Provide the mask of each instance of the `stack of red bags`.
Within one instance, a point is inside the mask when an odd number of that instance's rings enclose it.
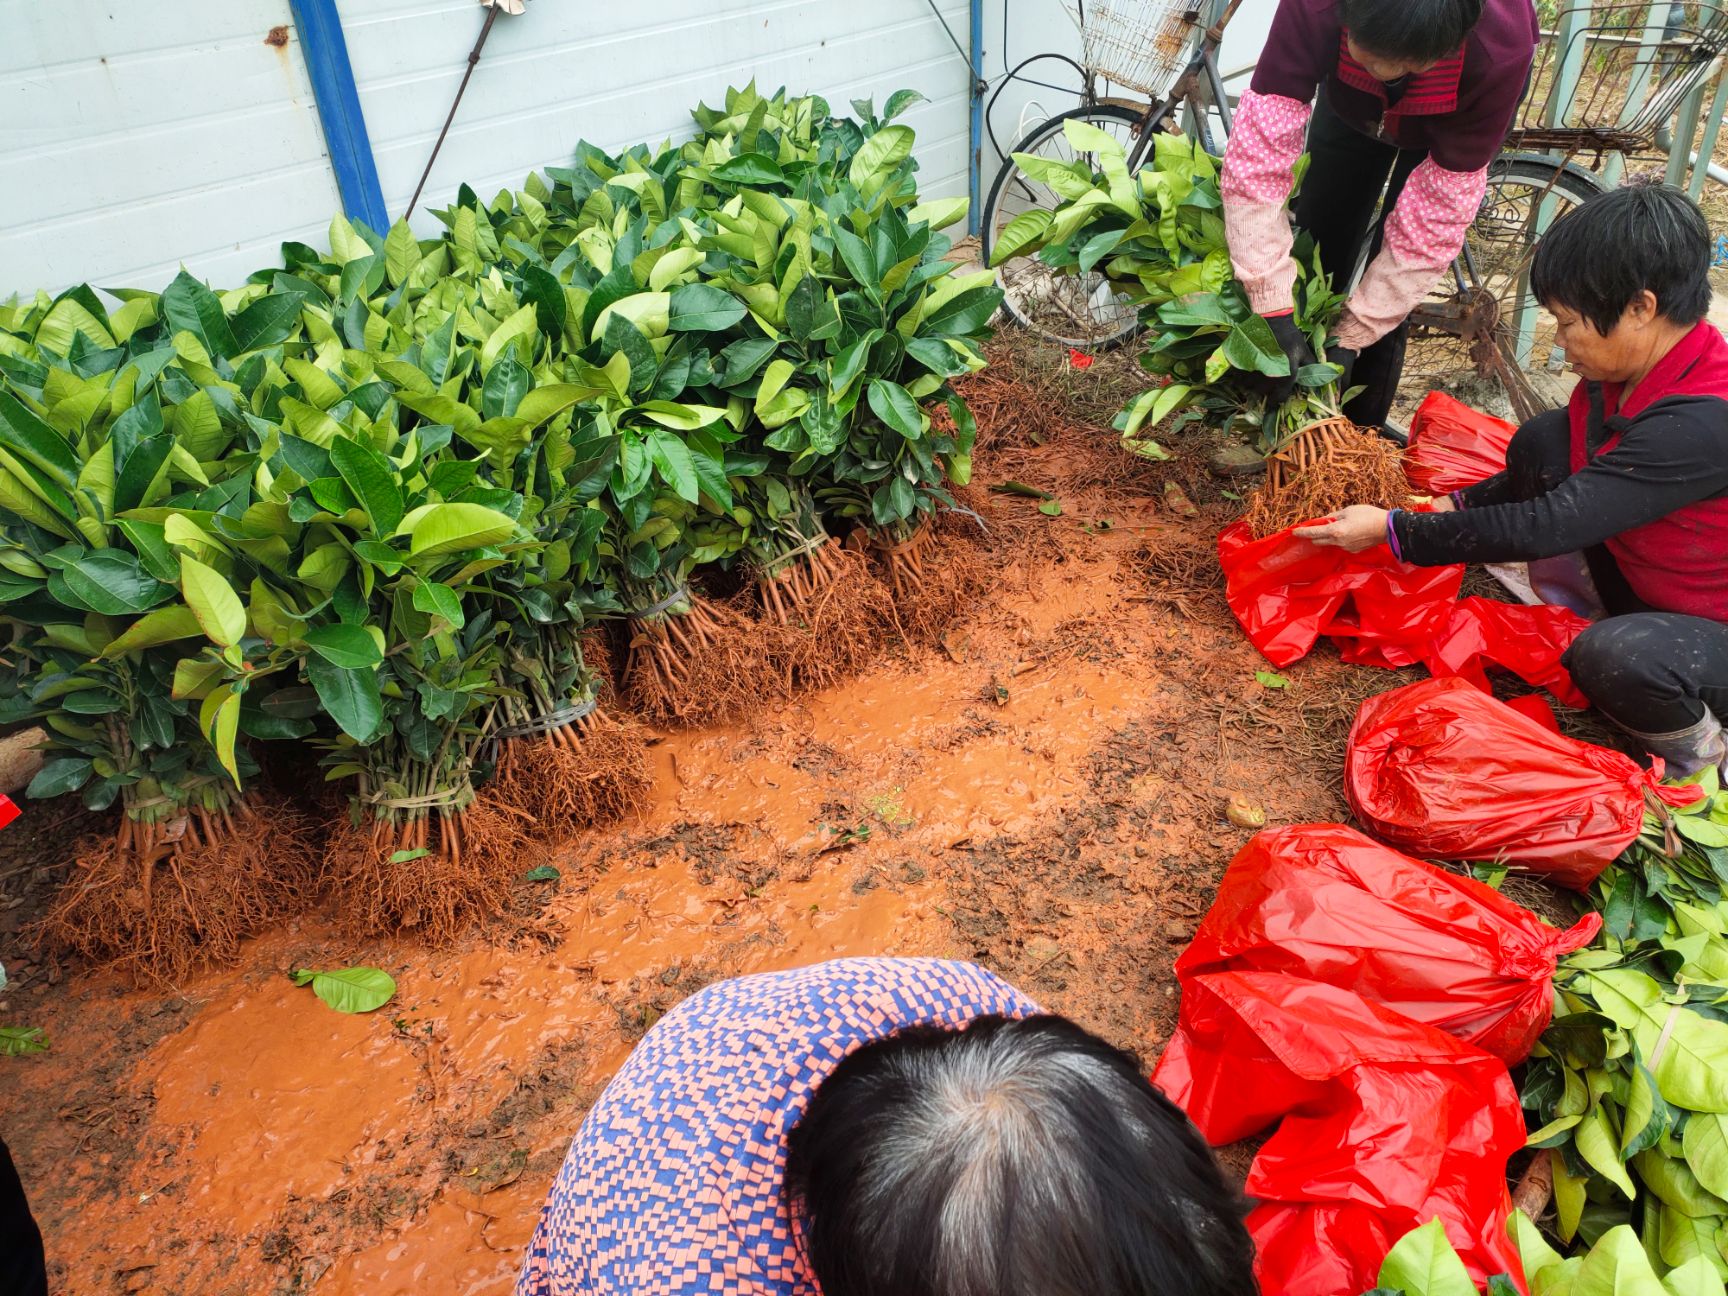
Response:
[[[1249,1220],[1262,1290],[1288,1296],[1337,1296],[1371,1289],[1386,1252],[1403,1234],[1437,1216],[1478,1283],[1503,1272],[1522,1282],[1517,1254],[1504,1229],[1511,1207],[1505,1180],[1506,1159],[1525,1143],[1524,1122],[1506,1064],[1521,1060],[1548,1022],[1556,959],[1592,940],[1601,923],[1595,914],[1563,933],[1480,883],[1433,869],[1335,824],[1261,832],[1235,858],[1196,937],[1176,966],[1183,990],[1180,1021],[1153,1079],[1189,1115],[1210,1143],[1221,1145],[1279,1126],[1255,1158],[1245,1190],[1258,1202]]]

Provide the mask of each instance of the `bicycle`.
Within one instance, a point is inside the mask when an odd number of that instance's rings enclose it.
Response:
[[[1489,167],[1486,194],[1447,284],[1411,315],[1416,330],[1463,339],[1479,373],[1499,377],[1519,418],[1531,417],[1543,407],[1526,374],[1537,336],[1553,331],[1528,291],[1529,259],[1536,240],[1559,215],[1608,188],[1614,163],[1651,147],[1664,124],[1697,92],[1728,42],[1728,11],[1703,6],[1696,17],[1670,11],[1658,27],[1654,15],[1668,0],[1593,9],[1586,3],[1560,11],[1557,38],[1543,45],[1524,105],[1501,154]],[[1042,56],[1068,62],[1082,73],[1081,105],[1033,126],[1010,151],[1074,161],[1062,127],[1078,117],[1123,141],[1133,170],[1143,164],[1159,131],[1170,129],[1180,113],[1187,133],[1215,155],[1221,154],[1214,123],[1228,136],[1231,108],[1216,61],[1224,30],[1241,1],[1231,0],[1208,26],[1204,9],[1185,0],[1075,0],[1066,6],[1081,30],[1082,58],[1078,63],[1060,54],[1035,55],[1009,76]],[[1112,292],[1100,274],[1061,275],[1028,257],[1000,268],[1006,312],[1020,324],[1066,346],[1094,350],[1120,345],[1142,327],[1133,304]],[[987,264],[1000,231],[1021,211],[1056,205],[1057,195],[1021,174],[1010,155],[994,179],[982,213],[981,242]],[[1646,13],[1642,40],[1626,45],[1632,10]],[[1594,57],[1600,66],[1586,95],[1578,95],[1584,65]],[[1099,92],[1100,85],[1134,91],[1143,99]],[[1596,170],[1577,159],[1593,154]]]

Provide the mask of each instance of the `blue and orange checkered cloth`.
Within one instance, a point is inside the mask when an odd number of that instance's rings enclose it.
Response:
[[[969,963],[920,959],[855,959],[751,976],[706,987],[676,1007],[647,1034],[585,1117],[544,1207],[516,1289],[517,1296],[697,1296],[817,1296],[783,1189],[788,1136],[819,1084],[855,1049],[917,1024],[960,1028],[981,1015],[1034,1015],[1037,1006],[997,977]]]

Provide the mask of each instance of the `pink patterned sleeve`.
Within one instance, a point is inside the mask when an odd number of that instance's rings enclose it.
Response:
[[[1226,235],[1234,272],[1244,286],[1252,309],[1264,315],[1290,311],[1296,267],[1291,255],[1292,236],[1287,207],[1296,162],[1302,153],[1310,106],[1291,97],[1244,91],[1232,125],[1221,177]]]
[[[1466,230],[1479,208],[1486,191],[1486,169],[1459,173],[1441,168],[1430,158],[1419,164],[1408,179],[1386,223],[1383,247],[1368,267],[1347,304],[1337,333],[1340,345],[1358,351],[1378,340],[1398,325],[1436,283],[1463,246]]]

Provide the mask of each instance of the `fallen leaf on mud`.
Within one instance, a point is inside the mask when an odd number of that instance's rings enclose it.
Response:
[[[1264,827],[1266,822],[1266,814],[1263,808],[1249,801],[1244,797],[1238,794],[1230,797],[1226,812],[1226,818],[1236,826],[1249,829],[1258,829]]]
[[[528,1160],[527,1149],[514,1147],[494,1152],[485,1159],[465,1172],[465,1177],[472,1181],[466,1186],[477,1195],[483,1195],[509,1185],[521,1177]]]
[[[1038,504],[1038,511],[1045,516],[1058,517],[1062,515],[1062,506],[1059,500],[1050,499]]]
[[[940,641],[940,646],[953,664],[962,664],[966,661],[971,642],[970,633],[958,634],[951,630],[944,633]]]
[[[1290,681],[1279,673],[1257,669],[1255,673],[1256,682],[1269,689],[1284,689],[1288,687]]]
[[[1011,697],[1009,690],[998,678],[993,675],[990,682],[985,688],[984,693],[986,700],[992,701],[999,707],[1006,707]]]
[[[524,879],[528,881],[558,881],[561,877],[561,873],[556,867],[548,865],[541,865],[530,870],[524,874]]]
[[[1173,943],[1186,943],[1192,939],[1195,930],[1189,923],[1177,921],[1169,921],[1164,926],[1164,933],[1167,940]]]
[[[1163,500],[1165,507],[1179,516],[1186,518],[1198,517],[1199,510],[1187,496],[1179,484],[1174,481],[1166,481],[1163,487]]]

